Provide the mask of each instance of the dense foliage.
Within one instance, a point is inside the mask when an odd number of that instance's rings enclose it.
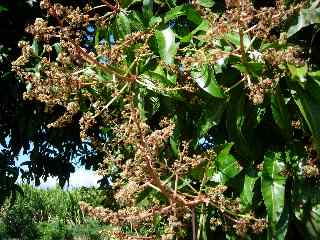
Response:
[[[68,191],[64,191],[60,188],[55,188],[46,190],[42,189],[37,189],[31,186],[26,185],[22,186],[24,194],[17,197],[14,205],[10,206],[9,202],[5,204],[1,210],[0,217],[0,239],[12,238],[16,238],[28,240],[34,240],[38,239],[45,240],[57,240],[74,239],[77,237],[81,239],[88,239],[97,240],[102,239],[102,235],[104,227],[99,222],[84,216],[81,211],[78,202],[85,201],[96,207],[101,206],[109,206],[107,202],[111,200],[107,196],[106,191],[92,188],[82,188]]]
[[[34,38],[32,42],[20,41],[22,55],[12,63],[13,69],[28,85],[24,98],[43,102],[48,110],[57,103],[66,109],[65,114],[48,125],[49,129],[60,128],[71,124],[75,116],[80,115],[80,135],[83,142],[89,142],[105,156],[99,173],[112,177],[118,208],[96,208],[85,202],[80,203],[83,212],[113,226],[108,235],[122,239],[192,239],[206,239],[212,237],[226,239],[277,239],[292,238],[315,239],[319,236],[320,208],[319,201],[320,101],[320,82],[319,59],[316,53],[320,19],[319,1],[259,1],[239,0],[217,1],[207,0],[185,1],[172,0],[162,1],[152,0],[90,1],[82,7],[65,6],[55,1],[42,0],[40,6],[46,14],[46,18],[38,18],[26,29]]]
[[[29,180],[34,180],[35,184],[40,184],[40,178],[45,179],[50,176],[58,176],[62,186],[69,179],[70,173],[74,171],[76,164],[82,164],[89,168],[91,167],[96,168],[102,156],[92,148],[92,144],[80,140],[79,134],[80,130],[78,122],[80,116],[75,116],[73,123],[63,128],[48,129],[47,125],[61,116],[65,111],[62,106],[53,106],[49,112],[46,108],[44,103],[34,100],[27,100],[23,99],[23,94],[26,90],[25,82],[15,76],[11,69],[12,68],[11,61],[15,60],[19,55],[18,41],[24,38],[29,39],[25,35],[24,28],[33,22],[35,18],[42,15],[38,4],[34,1],[18,0],[11,1],[0,1],[0,81],[1,85],[0,92],[0,204],[1,206],[6,197],[16,193],[19,187],[16,183],[19,173],[25,178]],[[24,162],[23,166],[19,166],[16,161],[22,153],[29,156],[29,161]],[[34,7],[29,4],[34,2]]]

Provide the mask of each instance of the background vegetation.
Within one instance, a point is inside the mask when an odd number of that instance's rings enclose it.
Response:
[[[99,190],[94,188],[83,188],[67,191],[65,191],[58,187],[46,190],[44,189],[38,189],[28,185],[22,185],[23,195],[19,195],[12,206],[9,201],[4,205],[1,211],[0,222],[0,235],[1,239],[14,238],[29,240],[41,239],[46,240],[81,239],[91,239],[95,240],[102,239],[102,234],[98,233],[104,229],[100,222],[89,218],[83,215],[78,204],[81,201],[85,201],[95,206],[110,206],[107,192],[103,190]]]

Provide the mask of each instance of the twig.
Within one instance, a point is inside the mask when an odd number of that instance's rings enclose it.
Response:
[[[108,109],[109,107],[119,96],[120,95],[124,92],[127,87],[128,87],[129,83],[127,82],[121,89],[118,94],[111,99],[100,111],[93,116],[93,118],[94,118],[98,117],[101,113]]]
[[[91,56],[84,50],[73,41],[70,41],[69,39],[69,41],[80,54],[81,57],[85,60],[95,65],[102,70],[107,73],[115,75],[117,78],[123,80],[131,82],[135,77],[131,76],[131,77],[124,76],[124,74],[120,72],[119,71],[119,70],[111,66],[102,64],[93,57]]]

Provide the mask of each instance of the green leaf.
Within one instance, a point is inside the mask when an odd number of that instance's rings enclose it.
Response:
[[[55,43],[51,46],[53,46],[57,54],[57,55],[62,52],[62,49],[60,43]]]
[[[223,183],[227,182],[230,179],[234,177],[238,174],[239,174],[242,169],[241,167],[234,157],[230,152],[231,149],[234,144],[233,143],[229,143],[224,145],[222,150],[221,150],[217,156],[216,161],[216,166],[218,170],[222,173],[223,179]]]
[[[319,1],[315,1],[308,9],[304,9],[300,10],[300,13],[297,20],[296,24],[290,27],[287,33],[289,38],[298,32],[303,28],[313,24],[320,23],[320,7],[318,7],[319,3]]]
[[[308,127],[312,134],[312,139],[318,153],[320,153],[320,105],[319,101],[315,100],[318,99],[312,95],[318,95],[320,93],[314,89],[307,89],[310,91],[306,91],[301,88],[299,86],[295,88],[296,94],[293,96],[296,103],[299,109],[301,114],[306,122]]]
[[[298,81],[303,87],[303,84],[307,81],[306,76],[308,70],[307,65],[301,66],[303,67],[297,67],[291,64],[288,64],[288,68],[291,74],[292,79]]]
[[[153,15],[153,0],[143,0],[143,13],[146,18],[146,19],[150,19]]]
[[[0,5],[0,13],[8,11],[8,8],[7,8],[2,5]]]
[[[291,125],[289,113],[283,96],[280,91],[280,87],[277,87],[274,93],[271,97],[271,104],[272,114],[275,121],[278,126],[281,130],[283,135],[284,136],[289,139],[291,136]]]
[[[235,67],[237,69],[242,73],[246,73],[251,74],[256,77],[260,77],[262,73],[264,66],[264,64],[255,62],[248,62],[246,63],[236,64]]]
[[[227,42],[231,43],[237,47],[238,49],[240,46],[240,37],[238,32],[231,32],[224,34],[223,37]],[[248,49],[250,47],[251,43],[251,41],[248,35],[246,34],[244,34],[243,38],[243,42],[245,49]]]
[[[128,34],[131,32],[130,24],[130,20],[129,19],[124,12],[120,12],[117,16],[116,23],[117,21],[117,28],[119,35],[120,33],[121,38],[123,38]]]
[[[164,1],[166,2],[169,8],[172,8],[176,6],[176,0],[168,0]]]
[[[174,62],[174,58],[177,51],[177,45],[175,41],[175,35],[171,28],[167,28],[161,31],[157,31],[156,36],[160,57],[168,64],[173,64]]]
[[[209,22],[207,20],[203,20],[200,25],[197,26],[191,33],[191,35],[194,35],[201,31],[202,31],[206,32],[209,28]]]
[[[181,16],[186,16],[188,20],[192,22],[197,25],[199,25],[202,21],[203,20],[202,18],[196,10],[190,5],[181,5],[172,9],[165,14],[164,18],[164,22],[166,23],[177,18]]]
[[[212,0],[198,0],[197,3],[202,6],[208,8],[210,8],[214,6],[215,2]]]
[[[248,174],[245,175],[243,189],[240,195],[241,202],[245,207],[249,207],[252,203],[252,199],[254,194],[253,190],[256,182],[259,177],[256,175],[254,171],[253,171]]]
[[[282,175],[282,170],[283,172],[285,165],[281,160],[282,154],[278,152],[269,152],[265,155],[264,160],[263,169],[261,181],[261,189],[264,202],[267,209],[268,218],[274,228],[279,220],[283,211],[285,198],[285,189],[286,177]]]
[[[279,240],[277,239],[281,240],[285,239],[288,229],[290,214],[289,215],[290,208],[291,207],[287,205],[289,204],[285,204],[283,211],[278,222],[274,227],[269,230],[271,230],[271,234],[273,238],[274,239]]]
[[[208,65],[204,65],[200,67],[199,68],[199,69],[194,68],[191,72],[191,75],[194,80],[199,86],[202,89],[214,97],[220,98],[224,98],[225,96],[224,92],[223,91],[220,87],[216,80],[212,70],[211,69],[210,70]]]
[[[226,114],[227,119],[226,120],[226,127],[229,138],[231,141],[235,142],[235,146],[240,153],[241,153],[242,157],[246,159],[246,164],[249,164],[256,159],[258,150],[258,138],[253,139],[248,137],[248,135],[251,131],[251,135],[254,135],[254,130],[253,126],[246,127],[245,125],[248,121],[248,105],[246,101],[246,94],[242,91],[237,91],[232,94],[229,102],[228,103],[228,108]],[[247,128],[250,127],[250,129]]]
[[[203,136],[208,133],[209,130],[214,126],[218,125],[220,121],[226,107],[226,105],[220,101],[217,101],[215,106],[214,107],[211,105],[207,108],[203,110],[201,115],[198,121],[197,122],[197,126],[198,138],[202,137]]]

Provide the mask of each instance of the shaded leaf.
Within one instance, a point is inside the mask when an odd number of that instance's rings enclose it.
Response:
[[[8,10],[8,8],[4,7],[6,6],[0,5],[0,13],[3,12],[9,11]]]
[[[214,126],[218,125],[221,119],[223,113],[225,109],[226,105],[222,103],[219,101],[218,103],[217,101],[217,105],[214,109],[211,105],[211,108],[205,109],[204,110],[201,115],[197,125],[198,127],[198,137],[202,137],[203,136]]]
[[[229,143],[224,145],[223,149],[221,150],[217,156],[216,161],[216,166],[218,170],[222,173],[223,177],[223,182],[227,181],[231,178],[235,177],[242,169],[241,167],[235,158],[231,153],[230,155],[230,151],[233,145],[233,143]]]
[[[276,123],[282,131],[283,135],[287,137],[288,138],[290,138],[291,134],[291,125],[289,113],[286,105],[285,102],[284,98],[281,93],[279,87],[277,87],[274,93],[271,97],[271,104],[272,114],[274,119]]]
[[[298,32],[303,28],[316,23],[320,23],[320,7],[318,7],[319,3],[319,1],[314,1],[314,2],[308,9],[304,9],[300,10],[299,17],[298,15],[297,23],[289,28],[288,33],[288,37],[290,37],[297,33]]]
[[[123,39],[127,34],[129,34],[131,32],[130,25],[130,21],[128,17],[127,17],[125,13],[121,12],[117,15],[117,28],[118,32]]]
[[[144,16],[148,19],[150,19],[152,17],[153,13],[153,0],[143,0],[143,10]]]
[[[202,89],[214,97],[220,98],[224,98],[225,96],[224,92],[223,91],[216,80],[214,75],[212,71],[210,70],[208,65],[204,65],[199,68],[201,69],[195,69],[195,68],[191,71],[191,75],[194,80],[199,86]]]
[[[296,81],[290,82],[291,86],[293,90],[292,92],[293,98],[298,108],[312,135],[312,139],[318,153],[320,153],[320,98],[319,96],[320,86],[317,82],[317,80],[309,79],[307,81],[306,71],[308,71],[304,68],[293,68],[291,65],[291,69],[292,79]],[[305,79],[303,83],[301,83],[301,79]],[[305,75],[302,74],[305,73]]]
[[[253,190],[256,182],[259,177],[256,175],[254,171],[253,171],[248,174],[245,175],[243,189],[240,195],[241,202],[245,207],[249,207],[252,203],[252,199],[254,194]]]
[[[264,66],[264,64],[255,62],[246,62],[248,63],[241,64],[237,64],[236,63],[235,68],[239,70],[240,72],[245,73],[251,74],[256,77],[260,77],[262,73]]]

